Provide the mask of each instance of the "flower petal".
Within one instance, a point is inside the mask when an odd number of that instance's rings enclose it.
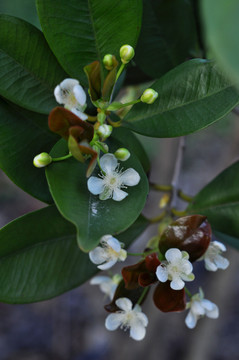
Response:
[[[102,193],[104,189],[104,183],[102,179],[92,176],[88,179],[87,183],[88,189],[92,194],[97,195]]]
[[[166,282],[168,279],[168,272],[166,267],[161,265],[159,265],[156,270],[156,275],[159,281],[164,282]]]
[[[183,288],[185,284],[183,280],[179,277],[174,277],[170,284],[170,287],[174,290],[179,290],[183,289]]]
[[[218,241],[213,241],[212,244],[216,247],[223,252],[227,251],[226,250],[226,246],[222,243]]]
[[[59,104],[63,104],[64,102],[64,97],[62,95],[62,91],[60,87],[60,85],[58,85],[54,90],[54,95],[56,99],[56,100]]]
[[[138,184],[140,180],[140,176],[137,171],[136,171],[132,168],[130,168],[128,169],[122,173],[121,178],[122,184],[128,185],[129,186],[134,186]]]
[[[107,240],[107,245],[109,246],[118,253],[121,251],[121,247],[120,243],[117,239],[112,236],[108,239]]]
[[[130,299],[123,297],[125,298],[118,298],[115,302],[118,307],[123,310],[127,312],[131,310],[132,310],[132,305],[133,305]]]
[[[80,118],[80,119],[84,121],[88,119],[88,116],[86,114],[74,107],[75,108],[71,108],[70,111]]]
[[[146,331],[145,327],[139,322],[138,321],[134,323],[133,324],[130,329],[130,337],[137,341],[139,341],[143,339],[145,337]]]
[[[106,259],[106,253],[104,249],[100,247],[96,247],[95,249],[89,252],[89,257],[91,261],[95,264],[99,264],[103,263]]]
[[[74,85],[75,86],[79,84],[79,81],[75,79],[69,78],[67,78],[65,79],[60,83],[60,87],[64,90],[65,90],[69,92],[73,92]]]
[[[217,266],[213,263],[215,262],[212,262],[209,258],[205,258],[205,266],[206,270],[210,271],[214,271],[214,273],[217,269]]]
[[[116,168],[118,164],[118,162],[114,155],[112,154],[104,154],[100,159],[100,165],[103,171],[107,174],[112,173]]]
[[[81,85],[75,85],[73,89],[73,92],[77,101],[81,106],[85,105],[86,101],[86,94],[84,90]]]
[[[106,200],[112,197],[112,189],[105,187],[104,186],[103,192],[100,194],[99,199],[102,200]]]
[[[165,254],[165,259],[166,257],[167,261],[172,263],[176,262],[181,259],[182,259],[182,254],[180,250],[176,248],[172,248],[168,250],[167,250]]]
[[[105,321],[105,326],[107,330],[113,331],[115,330],[121,325],[123,317],[124,317],[123,314],[119,314],[116,313],[108,315]]]
[[[97,266],[100,270],[107,270],[114,266],[116,264],[117,260],[118,259],[112,259],[114,260],[110,260],[101,265]]]
[[[114,188],[113,195],[113,200],[117,201],[121,201],[122,200],[129,195],[128,194],[128,193],[119,189],[120,188],[116,188],[115,190]]]
[[[218,255],[214,260],[215,263],[218,269],[222,269],[224,270],[229,266],[229,262],[228,259],[227,259],[220,255]]]
[[[191,310],[195,315],[196,316],[200,316],[205,315],[205,311],[204,307],[202,303],[202,301],[198,301],[194,300],[193,302],[192,300],[191,306]]]
[[[191,329],[195,328],[195,327],[197,323],[197,318],[198,320],[197,316],[194,315],[192,311],[189,311],[189,312],[185,320],[185,323],[187,327]]]
[[[202,302],[203,307],[205,308],[207,317],[212,318],[218,318],[219,314],[219,310],[217,306],[217,305],[206,299],[203,299]]]

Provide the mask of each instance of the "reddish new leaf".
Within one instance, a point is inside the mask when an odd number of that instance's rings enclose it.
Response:
[[[208,247],[211,239],[211,227],[207,220],[205,216],[197,215],[193,215],[180,218],[175,221],[170,225],[166,229],[162,235],[160,239],[159,246],[160,251],[164,254],[169,248],[177,248],[188,252],[190,256],[190,261],[194,261],[201,257],[204,254]]]
[[[167,312],[182,311],[185,309],[186,305],[186,298],[184,289],[180,290],[174,290],[170,288],[170,283],[168,280],[167,282],[158,284],[155,290],[153,297],[154,302],[157,308],[163,312]]]
[[[82,140],[86,140],[90,142],[94,135],[94,127],[86,121],[81,120],[81,119],[70,111],[62,107],[56,107],[49,113],[48,123],[50,130],[68,140],[69,134],[69,129],[76,126],[79,128],[78,137]]]

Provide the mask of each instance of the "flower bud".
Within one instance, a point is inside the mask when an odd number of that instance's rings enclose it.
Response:
[[[119,160],[124,161],[128,160],[129,156],[130,158],[130,154],[129,150],[128,150],[125,148],[119,148],[119,150],[118,148],[114,154],[115,157]]]
[[[38,154],[38,155],[34,157],[33,162],[34,166],[38,168],[44,167],[48,165],[52,162],[52,158],[48,153],[44,152],[40,154]]]
[[[113,66],[113,56],[110,54],[106,54],[108,55],[105,55],[103,59],[103,63],[106,69],[108,70],[112,70]]]
[[[99,127],[97,131],[97,134],[102,138],[106,139],[107,138],[111,135],[113,129],[111,125],[108,125],[104,124],[100,126]]]
[[[157,98],[158,97],[158,93],[154,90],[149,88],[150,89],[146,89],[143,93],[140,99],[144,103],[150,104],[154,103],[154,102]]]
[[[120,49],[120,54],[121,60],[123,64],[127,64],[134,56],[135,55],[134,48],[132,46],[128,45],[123,45]]]

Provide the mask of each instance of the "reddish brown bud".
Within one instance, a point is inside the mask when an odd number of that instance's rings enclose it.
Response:
[[[169,280],[168,282],[158,284],[155,290],[153,298],[155,304],[157,308],[163,312],[167,312],[182,311],[185,309],[186,305],[186,298],[184,289],[180,290],[175,290],[171,289]]]

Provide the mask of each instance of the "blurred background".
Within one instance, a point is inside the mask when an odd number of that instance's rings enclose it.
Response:
[[[238,251],[228,247],[226,255],[230,261],[230,267],[225,271],[220,270],[215,273],[206,272],[202,263],[194,264],[196,279],[189,287],[193,293],[198,291],[198,287],[202,286],[206,298],[216,303],[220,310],[219,320],[204,319],[200,320],[195,330],[188,330],[184,323],[186,312],[165,314],[156,309],[149,294],[143,308],[149,319],[146,337],[142,342],[136,342],[122,331],[108,332],[104,327],[104,322],[107,315],[103,307],[107,300],[97,287],[86,284],[81,287],[49,301],[25,305],[11,305],[0,303],[0,360],[86,360],[127,359],[170,360],[235,360],[239,359],[238,349],[239,337],[239,314],[238,303],[239,293],[238,270]],[[180,185],[184,192],[193,196],[221,171],[239,158],[239,144],[238,140],[239,128],[238,115],[234,112],[222,120],[198,133],[186,137],[186,145],[180,179]],[[153,139],[140,136],[152,163],[150,178],[152,182],[166,184],[171,182],[179,139]],[[14,185],[4,174],[0,171],[0,225],[3,226],[17,217],[44,206],[45,205],[32,198]],[[34,0],[0,0],[0,12],[20,17],[40,27],[37,17]],[[153,192],[149,195],[144,214],[149,217],[155,216],[159,213],[158,204],[161,196],[160,192]],[[149,228],[133,246],[134,250],[140,250],[147,240],[157,232],[157,224]],[[127,264],[132,264],[135,260],[129,259]]]

